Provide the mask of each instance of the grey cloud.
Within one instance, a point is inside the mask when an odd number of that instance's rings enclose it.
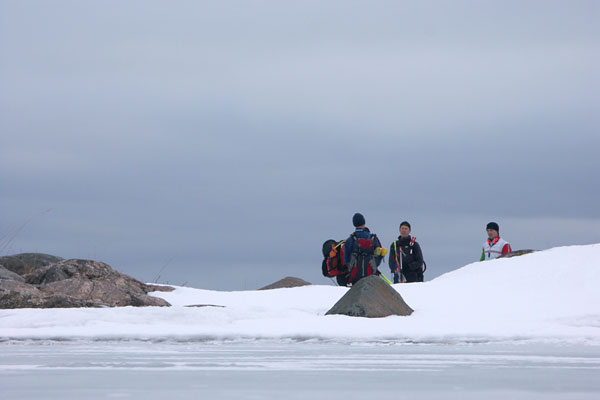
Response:
[[[395,238],[399,221],[409,219],[425,251],[432,277],[476,259],[486,222],[496,219],[515,246],[541,248],[564,244],[597,242],[599,190],[597,185],[598,111],[598,31],[593,16],[597,9],[593,2],[418,3],[306,2],[292,5],[273,2],[201,4],[190,2],[105,2],[1,3],[0,20],[0,185],[0,232],[9,234],[38,210],[53,210],[35,218],[7,247],[12,251],[42,251],[66,257],[98,258],[142,279],[153,279],[162,268],[161,280],[224,289],[261,286],[289,274],[328,284],[319,274],[320,246],[325,239],[346,237],[352,228],[350,218],[355,211],[364,211],[369,225],[387,244]],[[569,237],[558,239],[552,228],[556,223],[570,231]]]

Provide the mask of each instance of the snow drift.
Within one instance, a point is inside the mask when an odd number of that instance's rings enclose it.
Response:
[[[506,340],[554,340],[600,344],[600,244],[562,247],[513,258],[473,263],[426,283],[396,284],[395,288],[415,311],[411,317],[394,316],[378,319],[369,319],[325,314],[346,292],[348,288],[319,285],[261,291],[224,292],[180,287],[171,293],[157,292],[152,295],[167,300],[173,307],[81,309],[34,309],[0,310],[0,336],[3,340],[34,338],[142,339],[147,340],[299,339],[426,342]],[[225,307],[184,307],[191,305],[217,305]]]

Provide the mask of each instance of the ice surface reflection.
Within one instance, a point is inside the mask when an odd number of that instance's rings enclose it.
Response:
[[[303,341],[76,341],[25,341],[0,342],[0,386],[8,399],[61,398],[103,398],[116,397],[153,399],[206,397],[211,398],[307,398],[320,399],[369,397],[398,399],[410,395],[414,398],[562,398],[592,399],[600,394],[600,346],[538,343],[510,343],[414,344],[387,342],[365,343],[338,343]]]

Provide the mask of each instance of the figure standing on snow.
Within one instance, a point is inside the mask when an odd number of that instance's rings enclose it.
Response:
[[[510,253],[512,250],[510,244],[499,236],[499,226],[496,222],[491,222],[487,224],[486,229],[488,235],[488,239],[484,242],[481,256],[480,261],[497,258],[502,255]]]
[[[357,212],[353,217],[353,224],[356,229],[345,242],[344,255],[344,261],[350,271],[349,278],[349,282],[354,284],[362,278],[374,274],[378,274],[377,268],[384,257],[377,254],[376,249],[381,248],[381,243],[375,234],[372,234],[366,226],[366,222],[364,216]]]
[[[388,262],[391,272],[394,277],[394,283],[405,282],[423,282],[424,278],[424,261],[420,245],[416,242],[416,238],[410,236],[411,226],[408,221],[403,221],[400,225],[400,235],[397,240],[390,245],[390,253]]]

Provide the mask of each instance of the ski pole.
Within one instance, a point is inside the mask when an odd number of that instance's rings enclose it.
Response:
[[[400,249],[400,253],[398,250],[397,242],[394,242],[395,254],[395,256],[397,267],[399,278],[400,283],[404,283],[405,279],[402,272],[402,259],[403,251],[401,246]]]
[[[390,285],[392,285],[392,282],[382,273],[378,270],[380,278],[381,276],[382,278],[382,279]]]
[[[405,282],[405,277],[404,277],[402,268],[403,262],[403,258],[404,254],[402,248],[400,248],[400,262],[399,266],[400,278],[400,282],[403,283]]]

